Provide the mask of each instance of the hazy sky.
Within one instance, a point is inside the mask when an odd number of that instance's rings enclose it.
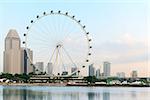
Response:
[[[80,18],[86,25],[86,29],[92,34],[93,42],[93,57],[92,61],[95,63],[95,67],[98,68],[102,65],[103,61],[107,61],[111,62],[111,72],[113,76],[118,72],[125,72],[128,77],[132,70],[137,70],[140,77],[141,76],[150,76],[150,66],[148,58],[149,53],[148,48],[150,45],[148,40],[149,36],[150,28],[149,24],[150,20],[149,21],[150,16],[149,11],[150,13],[150,4],[149,0],[79,0],[81,1],[73,0],[54,0],[56,1],[50,0],[21,0],[23,1],[17,0],[0,0],[0,13],[1,11],[0,18],[0,72],[3,68],[3,61],[4,39],[10,28],[11,29],[16,29],[22,40],[22,35],[26,32],[25,28],[28,24],[30,20],[40,13],[44,11],[48,11],[52,10],[57,11],[59,10],[71,12]]]

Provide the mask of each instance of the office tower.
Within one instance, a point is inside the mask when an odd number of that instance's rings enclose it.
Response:
[[[118,78],[125,78],[125,73],[123,72],[118,72],[117,75]]]
[[[99,79],[100,79],[100,69],[97,69],[96,72],[96,78]]]
[[[49,62],[47,65],[47,68],[46,73],[52,75],[53,73],[52,74],[53,70],[53,64]]]
[[[28,74],[29,73],[34,72],[34,68],[31,63],[32,60],[33,62],[33,51],[29,49],[21,48],[21,67],[23,72]],[[31,61],[30,62],[30,60],[31,60]]]
[[[110,63],[108,62],[104,62],[103,64],[103,68],[104,78],[110,77]]]
[[[35,72],[37,73],[40,73],[44,71],[44,62],[36,62],[35,67],[37,68],[35,69],[39,69]]]
[[[9,31],[5,39],[5,47],[4,54],[3,58],[4,57],[3,61],[4,61],[3,65],[4,64],[3,68],[4,66],[4,73],[9,73],[13,74],[18,73],[18,74],[22,73],[21,62],[21,53],[20,40],[19,36],[16,30],[13,29],[9,30]]]
[[[133,70],[131,74],[132,78],[137,78],[138,76],[138,74],[136,70]]]
[[[95,76],[95,67],[94,69],[93,64],[92,64],[90,65],[89,66],[89,76]]]

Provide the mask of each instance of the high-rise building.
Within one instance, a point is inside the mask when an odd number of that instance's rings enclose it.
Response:
[[[36,62],[35,67],[37,68],[35,69],[39,69],[35,72],[37,73],[40,73],[44,71],[44,62]]]
[[[47,68],[46,73],[52,75],[53,73],[52,74],[53,70],[53,64],[52,63],[48,63],[47,66]]]
[[[96,78],[99,79],[100,79],[100,69],[97,69],[96,72]]]
[[[111,69],[110,64],[109,62],[104,62],[103,64],[103,68],[104,78],[110,77],[110,67]]]
[[[29,49],[21,48],[21,67],[24,73],[27,73],[34,72],[34,68],[31,63],[32,60],[33,62],[33,51]],[[29,58],[29,56],[30,56],[30,57]],[[31,61],[30,62],[30,60],[31,60]]]
[[[22,73],[21,62],[21,49],[20,42],[20,38],[16,30],[13,29],[9,30],[9,31],[5,39],[5,44],[4,57],[3,55],[4,59],[4,64],[3,62],[4,66],[4,73],[9,73],[13,74],[18,73]]]
[[[117,75],[118,78],[125,78],[125,73],[123,72],[118,72]]]
[[[137,78],[138,76],[138,74],[136,70],[133,70],[131,74],[132,78]]]
[[[95,76],[95,67],[94,69],[93,64],[92,64],[90,65],[89,66],[89,76]]]

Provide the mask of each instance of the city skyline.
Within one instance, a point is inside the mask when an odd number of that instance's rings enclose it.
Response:
[[[149,63],[148,57],[149,53],[148,52],[148,32],[149,28],[147,26],[148,16],[149,18],[148,10],[149,10],[147,2],[141,1],[137,2],[133,0],[133,2],[126,1],[126,3],[116,2],[109,3],[105,2],[100,2],[84,3],[86,4],[80,3],[76,2],[76,3],[69,2],[65,8],[64,6],[66,1],[61,3],[55,4],[55,2],[51,2],[51,4],[47,2],[43,2],[44,6],[42,6],[38,3],[28,4],[28,2],[24,3],[17,3],[17,2],[12,5],[8,3],[0,3],[1,7],[2,16],[0,16],[0,21],[3,23],[0,23],[1,30],[0,31],[0,47],[1,45],[0,52],[0,61],[1,63],[0,68],[2,73],[2,60],[4,48],[4,39],[9,30],[10,29],[15,28],[19,33],[20,38],[21,36],[21,41],[23,41],[23,34],[26,32],[25,29],[29,22],[35,15],[43,12],[44,11],[49,11],[53,9],[55,11],[61,10],[64,11],[68,11],[72,13],[81,18],[82,22],[84,22],[92,36],[93,42],[93,53],[92,61],[97,68],[101,66],[103,61],[107,61],[111,62],[112,75],[114,75],[118,72],[125,72],[129,77],[131,70],[137,70],[139,76],[150,76],[150,71],[148,61]],[[77,5],[81,10],[79,12],[76,8]],[[39,7],[33,7],[37,5]],[[23,13],[24,10],[27,13]],[[4,19],[7,18],[7,22],[6,19]]]

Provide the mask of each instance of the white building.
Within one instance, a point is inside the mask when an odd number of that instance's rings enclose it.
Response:
[[[136,70],[133,70],[131,74],[132,79],[133,78],[137,78],[138,76],[138,74]]]
[[[5,44],[4,57],[3,55],[4,59],[4,64],[3,62],[4,66],[3,65],[4,69],[3,67],[4,70],[4,73],[9,73],[13,74],[18,73],[18,74],[23,73],[23,71],[21,67],[21,49],[20,42],[20,38],[16,30],[13,29],[9,30],[9,31],[5,39]]]
[[[110,77],[110,67],[111,69],[110,65],[112,65],[108,62],[104,62],[103,64],[103,68],[104,78]]]
[[[123,72],[118,72],[117,75],[118,78],[125,78],[125,73]]]
[[[35,67],[37,68],[35,69],[39,69],[35,72],[38,73],[45,71],[44,70],[44,62],[36,62]]]
[[[89,66],[89,76],[95,76],[95,67],[94,69],[93,64],[92,64],[90,65]]]
[[[52,74],[53,70],[53,64],[52,63],[48,63],[47,66],[47,68],[46,73],[52,75],[53,73]]]
[[[96,78],[99,79],[100,79],[100,69],[97,69],[96,72]]]

